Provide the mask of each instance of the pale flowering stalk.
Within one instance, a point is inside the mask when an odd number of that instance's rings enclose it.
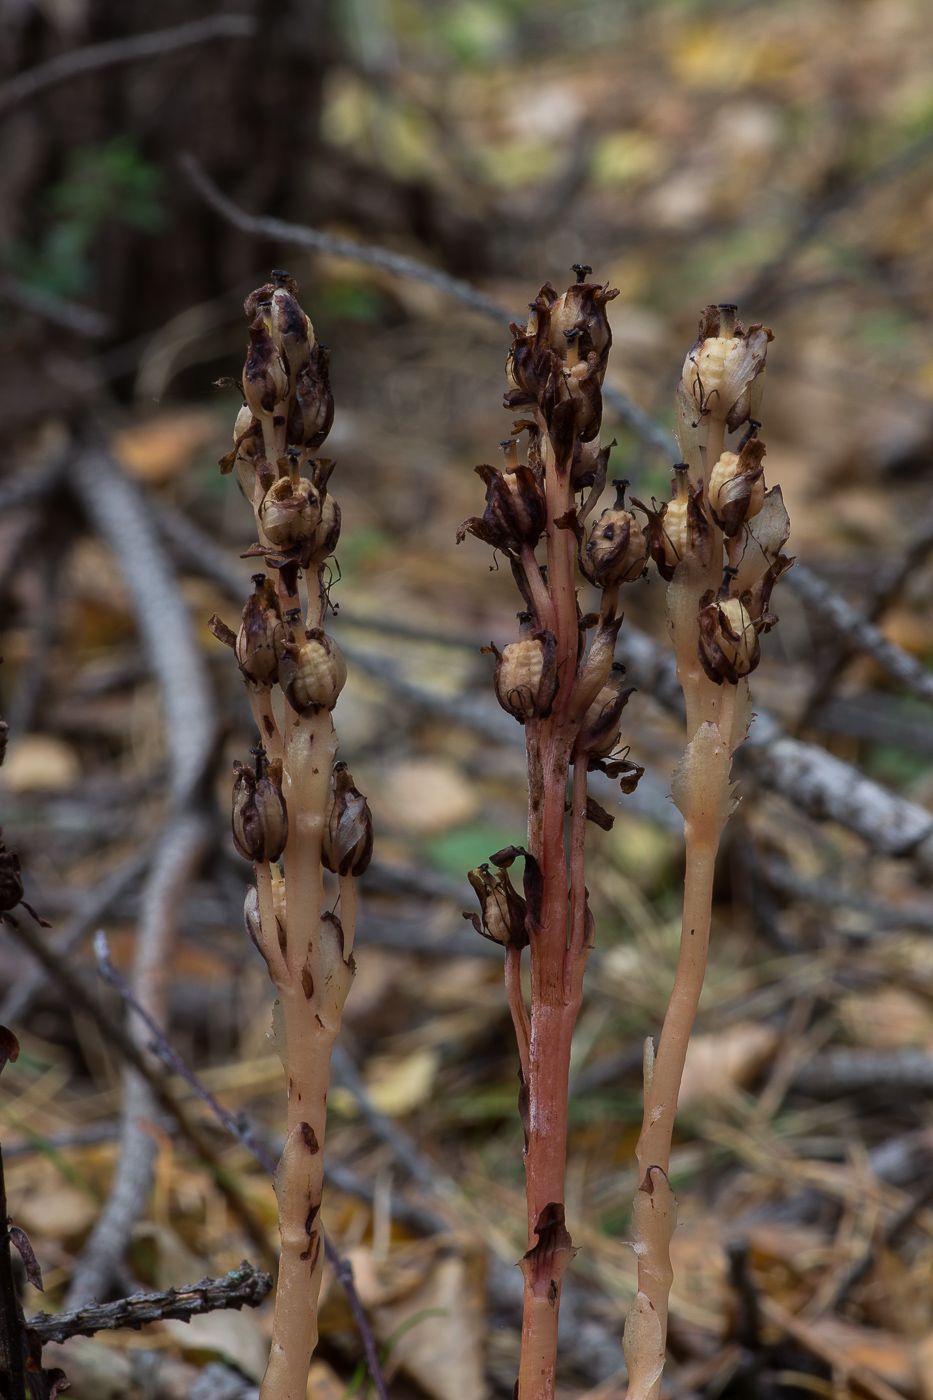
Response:
[[[326,439],[334,417],[326,354],[296,299],[297,284],[285,273],[273,273],[273,281],[252,293],[245,303],[251,341],[242,384],[245,402],[235,424],[234,447],[220,465],[234,471],[255,515],[259,542],[248,552],[264,563],[236,634],[215,617],[211,629],[234,649],[260,736],[253,765],[235,764],[233,831],[237,850],[255,863],[256,884],[248,893],[245,910],[246,929],[265,960],[278,993],[273,1026],[287,1081],[287,1140],[274,1178],[280,1220],[281,1250],[270,1358],[260,1400],[304,1400],[310,1359],[317,1341],[317,1305],[324,1257],[320,1218],[329,1062],[354,969],[355,877],[367,868],[373,847],[369,808],[343,764],[336,763],[337,743],[331,713],[347,676],[337,643],[322,630],[329,602],[325,573],[340,532],[340,508],[326,489],[334,462],[313,455]],[[339,876],[339,912],[324,910],[323,869]]]
[[[583,975],[596,930],[587,903],[584,864],[586,822],[611,827],[612,819],[587,793],[587,772],[600,769],[632,790],[642,770],[617,754],[623,708],[630,694],[614,661],[619,586],[644,574],[648,550],[643,530],[625,508],[623,482],[615,506],[603,513],[585,542],[583,523],[605,486],[609,448],[600,448],[601,388],[611,341],[605,306],[618,293],[584,279],[590,268],[575,268],[579,281],[561,296],[547,283],[534,301],[526,327],[513,327],[506,406],[519,411],[502,469],[477,467],[487,489],[484,515],[464,522],[457,539],[471,533],[508,557],[522,601],[518,639],[496,654],[495,687],[500,704],[525,726],[529,793],[528,848],[509,847],[469,874],[482,911],[472,917],[476,930],[504,947],[506,988],[518,1043],[527,1191],[528,1250],[523,1259],[524,1305],[518,1400],[553,1400],[561,1279],[575,1253],[564,1215],[568,1086],[571,1040],[582,999]],[[581,616],[577,605],[575,555],[584,573],[603,592],[599,613]],[[521,983],[522,953],[529,947],[532,1001],[526,1006]],[[510,884],[509,867],[521,856],[524,870],[522,895]],[[565,830],[565,808],[570,771],[573,775],[569,840]],[[527,433],[527,462],[520,462],[516,438]],[[541,537],[546,536],[546,566],[535,557]]]
[[[687,709],[687,748],[673,779],[673,798],[685,820],[686,870],[680,959],[656,1054],[650,1040],[646,1043],[644,1120],[637,1148],[640,1182],[634,1201],[631,1231],[638,1266],[638,1291],[625,1323],[624,1346],[629,1375],[628,1400],[658,1400],[664,1364],[672,1271],[669,1246],[676,1222],[676,1205],[668,1178],[672,1133],[688,1041],[701,993],[707,958],[714,866],[722,831],[735,804],[731,780],[732,753],[745,737],[752,713],[747,677],[759,662],[759,634],[777,623],[769,607],[773,586],[793,561],[781,554],[790,529],[779,486],[765,492],[758,417],[770,331],[758,325],[744,330],[732,305],[705,308],[697,341],[686,358],[678,395],[678,432],[684,462],[675,468],[671,503],[646,507],[651,554],[668,587],[669,621]],[[725,434],[747,426],[734,450],[724,451]]]

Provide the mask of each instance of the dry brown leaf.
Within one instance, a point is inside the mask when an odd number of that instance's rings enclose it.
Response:
[[[478,811],[479,799],[472,785],[459,770],[449,763],[432,759],[418,759],[396,765],[389,770],[383,792],[374,799],[392,826],[418,834],[435,834],[469,821]]]
[[[218,439],[218,423],[213,413],[201,410],[186,410],[163,413],[145,423],[127,429],[115,435],[112,444],[114,453],[130,474],[140,480],[156,484],[169,480],[189,464],[195,452],[205,449]]]
[[[873,990],[850,992],[840,997],[837,1003],[838,1012],[845,1028],[857,1044],[880,1049],[896,1049],[911,1046],[929,1048],[933,1043],[933,1008],[926,998],[906,987],[885,986]]]
[[[909,1390],[913,1388],[915,1372],[915,1358],[910,1344],[906,1339],[891,1332],[856,1326],[837,1317],[827,1316],[810,1323],[810,1330],[817,1336],[846,1355],[851,1361],[867,1367],[881,1378],[899,1389]]]
[[[306,1400],[341,1400],[346,1392],[346,1385],[327,1362],[315,1356],[312,1360],[309,1372],[306,1391]]]
[[[780,1037],[775,1029],[763,1024],[740,1022],[720,1032],[692,1037],[689,1045],[679,1098],[680,1109],[697,1100],[721,1097],[737,1087],[748,1087],[775,1053]]]

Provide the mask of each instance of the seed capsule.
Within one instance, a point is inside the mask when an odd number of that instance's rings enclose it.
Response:
[[[314,337],[313,326],[290,290],[285,287],[280,287],[272,294],[270,312],[270,332],[274,343],[285,364],[292,384],[300,370],[309,358]]]
[[[250,347],[244,369],[243,383],[244,393],[248,406],[257,417],[269,417],[276,405],[286,398],[289,390],[289,379],[288,372],[268,328],[268,304],[259,303],[257,316],[249,327]]]
[[[488,864],[484,863],[468,873],[468,878],[480,903],[480,915],[465,913],[464,917],[468,919],[482,936],[503,946],[511,945],[521,949],[528,945],[526,926],[527,901],[515,891],[505,868],[498,869],[493,874]]]
[[[757,627],[749,611],[750,595],[722,600],[714,598],[711,592],[703,596],[698,618],[700,631],[698,655],[705,672],[717,685],[726,680],[733,684],[754,670],[760,659],[760,646]]]
[[[531,614],[519,614],[521,622],[519,641],[507,645],[501,653],[494,646],[483,650],[495,652],[497,659],[494,678],[495,691],[501,706],[523,724],[529,719],[548,716],[557,689],[558,681],[555,658],[555,640],[551,632],[535,630]]]
[[[341,511],[338,502],[327,492],[321,503],[321,515],[318,523],[306,544],[307,554],[302,557],[303,566],[307,569],[313,568],[320,564],[333,553],[339,540],[341,525]]]
[[[648,519],[647,535],[650,553],[662,577],[670,581],[679,562],[689,554],[695,554],[702,563],[708,563],[710,555],[710,526],[702,507],[702,484],[691,491],[688,469],[684,463],[675,466],[672,500],[659,506],[653,500],[653,509],[634,499],[633,503],[645,512]]]
[[[599,692],[587,711],[582,725],[579,745],[587,754],[597,758],[605,758],[618,746],[621,732],[621,715],[634,688],[621,688],[626,669],[618,663],[614,663],[607,683]]]
[[[698,338],[685,359],[682,377],[684,404],[702,417],[726,423],[731,432],[752,417],[756,417],[764,385],[763,377],[768,343],[773,338],[769,328],[754,324],[747,330],[735,319],[736,307],[730,304],[705,307],[701,318]]]
[[[309,357],[296,377],[294,394],[287,426],[288,440],[299,444],[309,453],[316,451],[325,440],[333,424],[334,405],[329,376],[329,354],[326,348],[315,342],[311,346]]]
[[[275,649],[276,636],[281,629],[280,612],[274,584],[263,574],[253,575],[255,590],[248,601],[243,613],[243,618],[236,642],[236,656],[243,672],[252,680],[262,684],[274,683],[277,678],[278,660]]]
[[[476,467],[475,471],[486,484],[486,505],[482,518],[473,517],[463,522],[457,532],[457,542],[461,543],[468,532],[512,557],[517,556],[525,545],[535,548],[544,530],[546,521],[546,505],[543,486],[536,472],[527,465],[514,463],[504,472],[485,464]]]
[[[761,460],[765,452],[765,444],[753,437],[742,449],[741,453],[724,452],[710,474],[707,497],[712,516],[727,537],[735,536],[746,521],[758,515],[764,503],[765,488]]]
[[[369,866],[373,849],[373,826],[371,813],[366,798],[356,789],[345,763],[335,765],[334,790],[325,818],[321,860],[325,868],[340,875],[361,876]]]
[[[256,769],[234,762],[236,777],[234,785],[232,827],[236,849],[246,859],[259,863],[277,860],[285,848],[288,834],[288,815],[282,789],[283,770],[281,760],[275,760],[266,765],[264,751],[256,750]]]
[[[336,642],[319,627],[306,631],[304,643],[297,640],[287,641],[281,646],[279,668],[280,680],[287,697],[295,709],[302,711],[311,707],[333,709],[346,680],[347,669],[345,660]]]
[[[280,548],[291,548],[312,536],[321,518],[321,501],[311,481],[303,477],[293,480],[289,474],[271,484],[263,499],[259,513],[260,523],[269,542]]]
[[[624,500],[627,481],[615,482],[617,490],[616,500],[613,506],[605,510],[594,524],[588,541],[581,553],[580,563],[582,571],[589,581],[601,587],[615,585],[637,579],[644,573],[648,558],[648,547],[644,532],[633,515],[626,510]]]

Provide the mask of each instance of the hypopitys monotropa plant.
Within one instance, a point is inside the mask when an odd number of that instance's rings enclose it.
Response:
[[[634,1199],[631,1233],[637,1258],[638,1291],[627,1317],[623,1344],[629,1373],[628,1400],[658,1400],[665,1357],[669,1292],[672,1280],[669,1246],[676,1220],[676,1205],[668,1178],[672,1133],[687,1046],[703,983],[708,948],[713,875],[721,833],[735,804],[730,776],[733,752],[745,737],[751,716],[748,679],[760,658],[759,636],[778,621],[769,609],[773,586],[793,561],[781,553],[790,529],[779,486],[765,490],[762,462],[766,449],[757,436],[769,331],[760,325],[744,330],[732,305],[705,308],[697,341],[687,355],[677,396],[679,442],[684,461],[675,468],[671,502],[644,508],[651,556],[668,585],[668,613],[687,713],[687,748],[673,779],[673,798],[684,818],[686,865],[681,950],[673,989],[657,1048],[646,1041],[644,1120],[637,1148],[640,1183]],[[741,432],[743,437],[726,451],[725,434]]]
[[[273,273],[273,280],[246,298],[250,343],[242,384],[245,402],[236,422],[233,449],[221,462],[222,471],[233,471],[254,512],[259,540],[247,553],[263,562],[236,633],[215,617],[211,629],[235,651],[260,737],[252,765],[235,764],[233,835],[239,854],[254,862],[256,883],[248,892],[244,913],[247,931],[264,958],[278,994],[274,1018],[275,1036],[287,1078],[287,1139],[274,1179],[280,1218],[281,1250],[270,1358],[260,1400],[304,1400],[310,1359],[317,1340],[317,1306],[323,1261],[320,1214],[329,1062],[354,968],[355,878],[366,869],[373,849],[370,810],[343,763],[336,763],[337,743],[331,713],[346,679],[346,666],[337,644],[322,628],[329,604],[325,571],[340,532],[340,509],[327,489],[334,462],[313,455],[325,440],[334,417],[326,354],[296,299],[296,283],[285,273]],[[339,913],[324,909],[324,869],[338,875]]]
[[[583,875],[586,822],[611,827],[612,819],[587,793],[587,773],[601,770],[631,792],[642,771],[618,751],[623,710],[630,693],[614,660],[620,587],[645,573],[649,545],[642,527],[624,505],[624,485],[586,537],[585,524],[605,486],[609,448],[600,447],[602,387],[611,340],[605,304],[618,293],[584,279],[590,268],[578,268],[578,282],[561,296],[547,283],[534,301],[526,327],[513,326],[505,406],[520,412],[500,470],[487,465],[476,468],[487,488],[484,515],[463,522],[457,539],[471,533],[508,557],[522,601],[518,639],[496,653],[495,688],[500,704],[525,727],[529,798],[527,848],[509,847],[469,874],[481,911],[471,917],[478,931],[504,947],[506,989],[518,1043],[528,1208],[528,1249],[523,1259],[524,1311],[518,1396],[523,1400],[549,1400],[553,1396],[561,1279],[575,1252],[565,1221],[564,1196],[569,1065],[572,1034],[582,1000],[583,974],[595,933]],[[600,612],[583,616],[577,606],[576,557],[586,577],[602,591]],[[522,953],[529,947],[532,1000],[526,1005],[521,983]],[[509,869],[520,858],[523,864],[522,893],[512,886]],[[565,805],[572,772],[570,839],[565,832]],[[520,463],[517,439],[525,438],[527,461]],[[536,557],[542,539],[546,539],[546,563]]]

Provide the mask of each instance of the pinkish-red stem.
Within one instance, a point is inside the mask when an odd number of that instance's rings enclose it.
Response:
[[[522,1264],[525,1281],[522,1346],[518,1391],[520,1400],[553,1400],[561,1278],[574,1253],[563,1222],[569,1069],[572,1036],[582,997],[585,921],[583,881],[583,827],[586,798],[585,762],[575,776],[571,882],[565,842],[565,803],[572,749],[578,726],[568,716],[576,669],[578,634],[574,573],[574,535],[553,524],[573,503],[569,473],[559,478],[551,449],[547,443],[546,490],[548,520],[548,598],[556,647],[559,687],[550,718],[526,725],[529,780],[529,849],[539,863],[544,882],[540,926],[530,934],[531,1002],[527,1070],[523,1068],[528,1094],[528,1139],[525,1153],[529,1249]],[[544,609],[534,595],[540,623]]]

